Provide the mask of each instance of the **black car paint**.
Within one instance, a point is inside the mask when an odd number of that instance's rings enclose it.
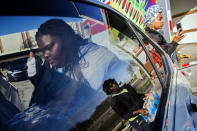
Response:
[[[9,62],[7,74],[9,81],[14,82],[18,81],[27,80],[28,76],[27,75],[27,68],[26,64],[27,60],[27,57],[23,58],[22,58],[12,61],[13,62]]]

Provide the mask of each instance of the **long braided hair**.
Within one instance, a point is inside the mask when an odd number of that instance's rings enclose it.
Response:
[[[77,34],[75,34],[74,30],[64,21],[60,19],[51,19],[45,22],[46,23],[41,24],[40,28],[38,28],[38,30],[35,36],[37,41],[38,36],[40,35],[44,35],[49,34],[52,36],[59,37],[62,41],[63,44],[61,45],[62,47],[61,51],[63,55],[63,52],[67,52],[67,54],[65,57],[66,61],[64,64],[64,66],[65,70],[70,71],[71,71],[70,73],[74,74],[74,70],[73,67],[76,66],[87,52],[88,51],[83,51],[83,53],[80,49],[80,47],[85,45],[88,44],[88,41]]]

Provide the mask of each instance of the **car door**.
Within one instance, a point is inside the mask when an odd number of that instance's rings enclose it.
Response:
[[[115,10],[100,3],[95,2],[91,3],[95,6],[79,3],[72,3],[80,13],[80,17],[77,17],[70,15],[62,17],[37,16],[31,17],[32,23],[29,23],[29,27],[33,23],[39,22],[38,25],[50,19],[62,19],[71,26],[75,33],[89,42],[89,48],[83,48],[87,51],[83,58],[82,64],[79,69],[80,71],[80,78],[69,82],[70,86],[66,86],[66,92],[63,87],[64,101],[64,105],[58,103],[54,101],[52,105],[49,104],[43,105],[36,104],[28,108],[22,113],[14,117],[9,124],[9,128],[13,130],[23,129],[25,128],[35,130],[112,130],[118,128],[120,124],[122,128],[127,128],[128,121],[123,119],[112,110],[110,103],[110,97],[105,94],[102,89],[102,85],[104,81],[110,78],[115,78],[120,85],[129,84],[134,87],[138,93],[146,93],[152,91],[153,98],[148,99],[144,106],[149,109],[150,115],[147,119],[148,122],[154,122],[154,129],[161,129],[160,122],[163,123],[163,114],[166,101],[165,92],[166,86],[170,79],[170,72],[168,60],[164,52],[145,35],[144,32],[137,27],[126,18]],[[65,84],[67,83],[66,79],[60,79],[61,81],[52,80],[59,84]],[[21,21],[22,18],[25,22],[30,17],[15,17],[17,21]],[[95,18],[94,13],[99,13],[99,19]],[[91,15],[88,15],[90,10],[86,10],[91,8]],[[52,93],[56,93],[57,88],[54,89]],[[63,8],[70,9],[68,5]],[[31,32],[37,32],[37,28]],[[85,82],[82,84],[77,84],[81,82]],[[154,101],[156,97],[156,95],[158,100]]]
[[[24,109],[22,104],[21,103],[18,93],[17,89],[10,84],[10,83],[0,76],[0,103],[1,107],[0,112],[0,129],[2,130],[6,130],[6,125],[9,120],[13,118],[12,117],[18,113],[20,113]]]

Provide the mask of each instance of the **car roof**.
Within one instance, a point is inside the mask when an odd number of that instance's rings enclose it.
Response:
[[[0,16],[55,16],[74,17],[80,17],[80,15],[82,15],[83,10],[87,10],[87,6],[79,6],[74,2],[90,3],[94,5],[96,5],[109,6],[105,4],[96,0],[24,0],[16,1],[8,0],[1,4],[0,11]],[[88,15],[91,15],[91,11],[90,10]]]
[[[4,3],[3,4],[0,9],[0,15],[4,16],[17,15],[30,15],[34,16],[36,15],[41,16],[45,15],[46,17],[47,15],[50,16],[63,15],[63,14],[67,16],[78,17],[78,14],[76,10],[71,1],[63,0],[59,0],[55,1],[51,0],[25,0],[15,1],[9,0]],[[10,4],[11,3],[13,4]]]

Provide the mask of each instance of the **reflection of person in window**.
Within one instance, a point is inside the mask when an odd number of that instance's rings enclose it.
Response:
[[[171,57],[172,54],[172,59],[173,61],[176,60],[176,54],[173,52],[175,51],[177,46],[178,46],[178,42],[184,38],[184,32],[179,29],[174,37],[173,41],[171,43],[167,43],[165,39],[157,30],[162,29],[164,23],[162,15],[163,10],[161,6],[159,5],[151,5],[146,12],[145,16],[143,21],[145,26],[146,26],[146,30],[145,28],[147,34],[165,50]]]
[[[109,79],[105,81],[103,85],[103,91],[108,95],[112,95],[112,107],[114,110],[116,112],[122,117],[127,120],[129,120],[130,125],[134,128],[140,131],[144,131],[151,130],[148,124],[143,118],[144,115],[145,117],[148,113],[147,109],[144,109],[143,106],[144,100],[142,99],[149,95],[150,94],[138,94],[133,87],[127,84],[126,84],[121,87],[120,88],[115,79]]]
[[[41,67],[41,73],[39,73],[38,80],[36,85],[35,92],[32,98],[30,103],[30,107],[23,113],[21,117],[17,116],[9,123],[10,127],[10,130],[51,130],[58,130],[64,131],[74,127],[76,123],[88,119],[93,112],[96,106],[97,102],[91,103],[94,96],[96,92],[90,85],[86,78],[82,73],[82,69],[87,69],[89,66],[89,61],[87,61],[86,56],[91,54],[98,48],[95,43],[88,42],[88,40],[83,38],[75,33],[73,29],[64,21],[59,19],[50,19],[41,25],[36,34],[36,39],[38,46],[40,50],[43,54],[45,60]],[[30,116],[26,114],[32,114]]]
[[[99,94],[95,89],[90,83],[92,79],[100,80],[109,72],[105,70],[108,69],[111,63],[116,64],[119,62],[117,57],[106,48],[102,46],[97,45],[87,40],[76,34],[70,26],[63,21],[58,19],[51,19],[42,24],[38,30],[36,34],[36,40],[39,48],[43,53],[45,60],[42,66],[40,75],[38,77],[37,88],[35,88],[35,93],[34,97],[32,97],[30,105],[33,105],[27,109],[26,112],[20,115],[14,119],[11,123],[13,129],[21,130],[25,130],[24,127],[33,130],[33,129],[37,130],[41,129],[46,130],[59,130],[63,131],[68,130],[75,127],[77,123],[89,119],[91,115],[94,111],[96,107],[102,100]],[[103,71],[105,73],[98,74],[98,70],[99,72]],[[25,114],[32,114],[30,116]],[[102,58],[105,56],[106,58]],[[16,119],[18,120],[16,123]]]
[[[27,68],[28,66],[27,71],[29,80],[31,81],[34,86],[36,82],[37,81],[36,76],[39,75],[40,71],[40,67],[42,63],[42,60],[39,56],[35,55],[35,51],[31,50],[30,50],[29,54],[29,58],[27,60]]]
[[[31,129],[36,129],[48,127],[46,129],[47,131],[49,126],[51,131],[52,130],[68,130],[78,122],[87,119],[94,108],[94,104],[90,105],[89,103],[92,99],[96,92],[90,85],[82,73],[82,69],[89,67],[89,61],[86,61],[85,56],[89,53],[93,51],[97,48],[94,43],[88,42],[88,40],[83,38],[75,33],[73,29],[64,21],[59,19],[50,19],[41,25],[36,34],[36,39],[39,49],[43,54],[45,60],[41,67],[41,71],[37,77],[38,79],[35,86],[35,91],[32,98],[30,103],[30,107],[27,111],[40,109],[40,113],[32,114],[33,119],[35,116],[38,120],[32,125],[30,119],[28,122],[22,123],[22,121],[12,127],[19,129],[25,126],[27,127],[31,125]],[[42,111],[46,111],[47,117],[43,116]],[[81,115],[77,115],[81,111],[84,113]],[[53,124],[48,124],[52,121]],[[59,126],[56,125],[59,124]]]
[[[42,24],[38,30],[36,34],[36,40],[39,48],[43,53],[45,60],[43,66],[42,73],[39,77],[40,82],[39,82],[37,90],[35,91],[35,95],[32,99],[30,104],[36,103],[43,105],[51,103],[66,102],[70,104],[72,103],[74,108],[73,100],[76,104],[78,100],[83,103],[86,98],[90,98],[90,96],[93,96],[93,89],[91,89],[89,84],[81,72],[81,69],[87,67],[88,65],[85,60],[84,57],[91,47],[89,45],[88,40],[86,40],[77,35],[71,27],[63,21],[58,19],[51,19]],[[85,95],[80,100],[80,94]]]

